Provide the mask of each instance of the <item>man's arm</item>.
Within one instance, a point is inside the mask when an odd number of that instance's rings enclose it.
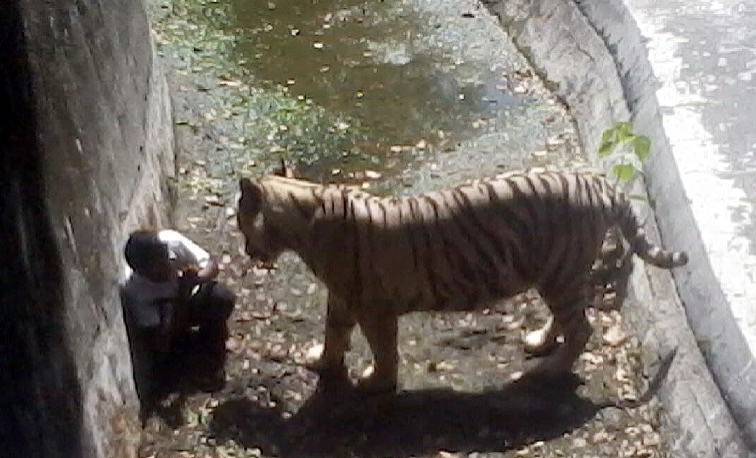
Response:
[[[198,284],[205,283],[215,279],[219,272],[218,262],[210,256],[208,252],[192,241],[175,230],[165,230],[161,232],[161,237],[169,245],[176,257],[174,262],[181,272],[185,282],[192,287]]]
[[[183,269],[180,281],[180,297],[189,297],[184,295],[186,292],[190,294],[192,289],[197,285],[209,282],[215,279],[220,271],[217,263],[213,258],[208,258],[203,268],[199,269],[195,266],[190,266]]]

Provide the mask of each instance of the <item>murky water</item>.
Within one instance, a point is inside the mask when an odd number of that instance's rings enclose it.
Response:
[[[538,161],[553,162],[576,153],[573,129],[562,109],[540,83],[497,25],[472,2],[431,2],[419,0],[364,2],[352,0],[315,0],[297,3],[262,0],[225,0],[230,2],[230,27],[239,40],[234,50],[237,59],[252,75],[272,85],[281,85],[290,97],[324,108],[339,119],[335,130],[353,130],[353,144],[337,155],[332,151],[317,157],[297,155],[304,175],[321,180],[360,180],[366,167],[385,175],[384,188],[395,188],[397,178],[408,187],[431,188],[445,175],[452,181],[495,172],[497,168],[521,167]],[[546,152],[561,149],[552,159]]]

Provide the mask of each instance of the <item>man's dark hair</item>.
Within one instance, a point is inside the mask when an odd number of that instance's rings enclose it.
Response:
[[[167,246],[159,239],[156,231],[150,230],[138,230],[131,233],[124,249],[125,258],[130,267],[137,272],[143,272],[149,268],[149,265],[159,260],[163,260],[168,259],[169,255]]]

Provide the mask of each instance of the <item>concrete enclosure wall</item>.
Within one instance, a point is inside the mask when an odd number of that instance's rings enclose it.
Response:
[[[123,274],[122,247],[128,232],[139,225],[166,225],[170,203],[167,180],[174,172],[172,121],[167,86],[153,52],[145,6],[139,0],[57,0],[10,0],[0,16],[0,107],[0,148],[2,152],[3,308],[0,379],[3,383],[3,426],[0,430],[0,449],[12,456],[45,457],[135,457],[140,428],[129,353],[117,285]]]
[[[636,24],[622,0],[492,0],[485,2],[499,19],[517,45],[574,114],[584,150],[589,154],[597,152],[602,132],[619,121],[631,121],[636,131],[652,138],[654,157],[648,164],[649,188],[659,211],[655,216],[648,205],[638,205],[636,211],[648,217],[646,231],[663,246],[673,249],[691,249],[693,245],[673,231],[664,231],[668,238],[660,239],[656,221],[663,220],[662,226],[687,223],[680,219],[674,221],[670,218],[678,215],[667,205],[659,205],[661,194],[682,198],[677,167],[671,156],[655,91],[658,83],[648,60],[644,41]],[[676,347],[677,357],[666,382],[658,394],[665,407],[666,438],[673,456],[720,457],[738,457],[749,456],[744,437],[711,374],[688,323],[686,314],[677,292],[680,284],[675,282],[670,272],[642,265],[637,260],[631,281],[632,297],[625,301],[623,314],[628,317],[649,355],[664,355]],[[692,264],[674,272],[678,279],[687,277],[696,266]],[[646,194],[644,185],[637,182],[633,193]],[[685,209],[685,202],[677,202],[678,210]]]

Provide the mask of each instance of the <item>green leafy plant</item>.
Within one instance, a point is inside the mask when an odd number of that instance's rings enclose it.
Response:
[[[599,158],[606,159],[613,155],[616,159],[612,168],[612,172],[618,181],[629,186],[642,172],[641,167],[650,155],[651,140],[647,137],[635,134],[631,124],[627,122],[621,122],[604,131],[598,152]]]

